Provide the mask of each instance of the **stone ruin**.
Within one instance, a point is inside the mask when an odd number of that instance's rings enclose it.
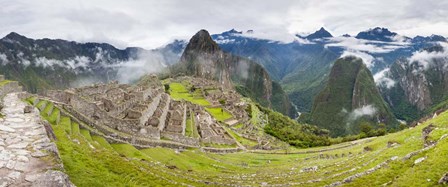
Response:
[[[15,92],[19,92],[23,91],[22,85],[21,87],[17,81],[8,81],[8,83],[7,83],[2,86],[0,86],[0,97],[5,95],[9,93]],[[5,79],[4,75],[0,75],[0,83],[4,81],[5,81]]]
[[[165,92],[163,87],[157,77],[153,75],[147,82],[134,85],[119,84],[118,82],[113,82],[106,84],[99,84],[78,88],[72,88],[65,90],[54,90],[48,91],[44,94],[56,103],[61,103],[62,107],[68,111],[74,116],[85,123],[90,125],[100,130],[107,128],[112,129],[119,132],[112,134],[110,132],[102,132],[108,135],[119,136],[123,133],[133,137],[133,141],[138,138],[178,142],[185,145],[198,147],[200,143],[225,144],[231,145],[236,143],[234,139],[201,107],[184,101],[175,101]],[[194,126],[200,134],[200,138],[189,137],[185,135],[186,121],[190,116],[190,112],[195,114]]]

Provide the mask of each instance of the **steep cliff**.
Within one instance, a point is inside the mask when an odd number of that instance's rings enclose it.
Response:
[[[318,126],[330,130],[331,136],[338,136],[350,134],[355,134],[359,132],[360,124],[368,124],[372,126],[376,126],[380,123],[384,123],[390,128],[396,127],[397,122],[394,116],[382,98],[376,86],[370,71],[363,63],[361,59],[353,57],[346,57],[337,60],[332,68],[327,85],[322,92],[317,95],[315,99],[311,114],[311,122]]]
[[[425,113],[429,109],[448,98],[448,53],[444,47],[437,45],[414,53],[412,56],[406,59],[402,59],[393,64],[385,73],[383,79],[389,79],[392,83],[389,85],[380,84],[380,88],[384,97],[399,118],[410,121],[416,119]]]
[[[250,97],[263,105],[274,109],[284,114],[295,117],[295,110],[292,106],[287,96],[278,83],[272,81],[266,70],[260,65],[247,59],[236,56],[223,52],[219,46],[214,42],[209,34],[206,30],[201,30],[191,38],[181,58],[181,63],[171,69],[176,73],[184,73],[188,75],[211,79],[219,81],[225,87],[235,87],[237,91],[246,96]]]

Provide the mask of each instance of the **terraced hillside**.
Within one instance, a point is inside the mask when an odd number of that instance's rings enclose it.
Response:
[[[377,186],[381,185],[400,186],[433,186],[438,184],[440,178],[448,172],[446,161],[448,154],[448,111],[415,127],[381,137],[377,137],[325,147],[302,149],[288,148],[284,150],[270,151],[248,151],[226,154],[207,153],[195,148],[187,149],[151,148],[138,149],[129,144],[108,141],[103,138],[104,135],[66,114],[49,102],[41,100],[35,104],[41,111],[41,115],[51,123],[57,138],[57,143],[66,171],[72,182],[78,186],[154,186],[158,185],[169,186],[189,185],[198,186],[210,185],[227,186],[247,185],[252,186],[269,185],[318,186]],[[27,101],[32,103],[37,100],[31,98]]]

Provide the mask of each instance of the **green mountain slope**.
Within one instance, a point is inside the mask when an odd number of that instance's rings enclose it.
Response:
[[[336,61],[330,73],[328,83],[322,92],[316,96],[311,114],[311,122],[316,125],[330,130],[332,136],[338,136],[350,134],[355,134],[359,132],[361,124],[376,126],[380,123],[385,123],[390,128],[396,127],[397,122],[394,116],[391,112],[389,108],[383,100],[375,84],[372,76],[370,72],[360,59],[353,57],[345,57]]]

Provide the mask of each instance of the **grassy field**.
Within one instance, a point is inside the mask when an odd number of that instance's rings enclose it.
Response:
[[[197,91],[193,94],[192,94],[187,90],[185,86],[180,83],[176,83],[174,82],[169,84],[170,86],[170,90],[169,92],[171,97],[176,100],[180,100],[183,99],[192,103],[197,104],[203,106],[210,106],[210,103],[199,93]]]
[[[78,186],[175,186],[183,185],[202,186],[208,185],[221,186],[230,184],[240,186],[282,185],[303,186],[324,186],[353,177],[345,186],[380,186],[386,183],[391,186],[435,186],[442,175],[448,172],[448,138],[442,139],[448,132],[448,112],[444,112],[439,116],[413,128],[382,136],[324,147],[318,147],[307,149],[290,149],[288,153],[299,152],[301,154],[266,154],[273,151],[265,151],[261,153],[242,152],[227,154],[216,154],[208,153],[195,149],[181,151],[165,148],[151,148],[139,150],[128,144],[109,144],[102,136],[92,136],[90,140],[84,137],[83,132],[79,133],[66,132],[73,124],[68,117],[61,116],[59,124],[51,123],[57,137],[57,144],[67,173],[74,184]],[[436,128],[430,135],[430,139],[440,141],[432,148],[422,151],[423,143],[421,135],[422,129],[432,123]],[[45,119],[52,121],[58,110],[53,110],[51,115],[41,114]],[[235,133],[231,133],[241,144],[245,141]],[[405,160],[405,156],[416,151],[414,156]],[[413,163],[420,158],[426,158],[420,163]],[[94,144],[100,148],[92,148],[89,144]],[[392,143],[397,143],[392,147],[387,145]],[[313,167],[314,171],[306,171]],[[74,139],[78,140],[79,144],[75,143]]]
[[[217,107],[219,108],[205,108],[208,113],[209,111],[210,115],[211,115],[218,121],[224,121],[228,119],[232,118],[232,115],[225,110],[221,108]]]
[[[247,139],[243,137],[242,137],[230,129],[225,127],[224,127],[227,132],[233,137],[234,137],[234,139],[242,144],[243,146],[248,147],[256,146],[258,143],[255,141]]]
[[[187,89],[182,83],[173,82],[169,84],[170,89],[169,93],[172,98],[176,100],[180,100],[182,99],[198,105],[206,107],[206,109],[216,120],[220,121],[224,121],[228,119],[232,118],[232,115],[225,110],[224,110],[220,107],[211,108],[206,106],[210,106],[210,103],[203,97],[202,93],[198,88],[194,93],[190,93]]]

